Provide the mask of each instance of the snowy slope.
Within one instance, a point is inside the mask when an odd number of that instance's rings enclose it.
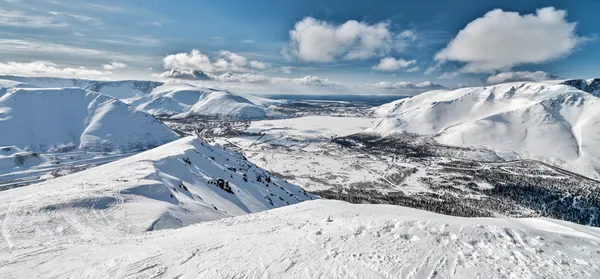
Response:
[[[163,83],[151,81],[144,81],[126,80],[124,81],[97,81],[90,84],[85,87],[86,89],[97,92],[114,97],[118,99],[126,99],[149,94],[157,87],[162,85]]]
[[[83,88],[95,82],[91,80],[71,78],[42,77],[35,77],[13,76],[0,76],[0,79],[14,81],[31,85],[34,87],[47,88],[73,87],[79,87]]]
[[[0,278],[31,278],[39,276],[57,278],[354,278],[597,278],[600,274],[600,229],[547,219],[495,219],[451,217],[403,207],[384,205],[352,205],[340,201],[312,201],[259,213],[228,218],[178,229],[139,234],[120,234],[112,232],[110,226],[100,223],[91,228],[83,215],[74,210],[66,214],[51,211],[41,212],[17,205],[9,209],[10,214],[3,208],[6,220],[3,232],[5,241],[0,243]],[[12,214],[23,217],[29,211],[28,229],[18,234],[13,230],[16,223]],[[91,220],[119,215],[115,213],[110,215],[96,214],[87,215]],[[52,218],[54,222],[43,228],[41,220]]]
[[[374,111],[382,117],[366,131],[386,136],[406,132],[434,136],[439,142],[452,145],[486,147],[505,155],[514,153],[506,159],[523,158],[536,159],[560,165],[576,172],[600,178],[600,99],[593,95],[565,85],[538,83],[510,83],[487,87],[464,88],[452,91],[432,91],[410,98],[397,101],[379,107]]]
[[[101,81],[81,79],[58,78],[48,77],[32,77],[10,76],[0,76],[0,79],[28,84],[32,87],[47,88],[79,87],[114,97],[120,99],[125,99],[145,95],[151,93],[153,89],[163,84],[162,82],[126,80],[120,81]],[[0,81],[0,87],[3,87],[3,83]]]
[[[50,241],[56,237],[71,235],[75,238],[94,237],[93,232],[108,231],[112,233],[139,233],[152,230],[186,226],[194,223],[265,210],[314,198],[302,189],[270,175],[267,171],[258,168],[249,162],[241,155],[201,141],[194,137],[187,137],[118,161],[41,183],[0,192],[0,212],[4,216],[3,235],[6,241],[1,245],[18,246],[21,240],[35,238]],[[213,182],[220,178],[226,180],[231,190],[221,188]],[[93,235],[83,235],[86,231]]]
[[[583,91],[590,93],[596,96],[600,97],[600,78],[593,78],[595,79],[590,79],[586,80],[582,79],[567,80],[561,83],[563,84],[571,86]]]
[[[230,92],[207,88],[196,87],[188,84],[169,83],[154,89],[150,94],[129,102],[139,110],[145,111],[154,115],[164,115],[180,117],[195,116],[221,116],[239,119],[257,119],[264,118],[276,115],[277,114],[269,110],[268,106],[277,102],[277,101],[259,97],[238,95]]]
[[[169,142],[177,138],[176,134],[163,124],[147,113],[135,110],[114,98],[79,88],[41,89],[17,88],[4,95],[0,100],[0,131],[5,131],[0,138],[0,146],[14,146],[35,151],[59,150],[81,148],[92,151],[129,151],[146,149]]]

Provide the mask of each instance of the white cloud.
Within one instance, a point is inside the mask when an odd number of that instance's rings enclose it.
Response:
[[[81,22],[85,22],[90,23],[94,25],[104,25],[104,23],[102,20],[85,15],[81,14],[76,14],[61,12],[51,11],[47,13],[51,15],[52,15],[56,18],[73,19]]]
[[[408,61],[401,59],[396,59],[392,57],[388,57],[381,59],[378,65],[373,66],[373,69],[383,71],[395,71],[399,69],[406,68],[416,63],[416,60],[412,60]]]
[[[215,80],[223,82],[230,82],[253,83],[261,83],[284,84],[288,84],[303,85],[324,87],[339,86],[339,84],[326,79],[315,76],[307,76],[300,78],[289,78],[271,77],[259,74],[252,74],[248,73],[238,74],[228,72],[218,76],[212,75],[211,77]]]
[[[243,56],[229,51],[223,50],[219,51],[216,60],[212,61],[208,55],[201,53],[198,49],[194,49],[189,53],[180,53],[166,56],[163,60],[164,68],[167,69],[194,70],[199,70],[207,73],[220,72],[226,72],[230,71],[235,72],[247,72],[251,70],[251,68],[262,70],[268,68],[268,64],[260,61],[250,60]]]
[[[245,73],[236,73],[228,72],[220,74],[197,72],[193,72],[193,70],[169,70],[159,74],[153,74],[154,77],[170,79],[174,78],[177,79],[202,80],[212,80],[225,83],[240,83],[274,85],[300,85],[320,87],[342,87],[342,85],[324,78],[322,78],[315,76],[307,76],[299,78],[290,78],[272,77],[261,74]]]
[[[45,61],[34,61],[36,62],[24,63],[14,62],[0,63],[0,74],[7,75],[37,76],[67,77],[69,78],[75,76],[79,77],[96,78],[102,77],[111,74],[111,72],[104,71],[100,71],[83,67],[74,68],[72,67],[61,67],[53,63]]]
[[[290,66],[282,66],[284,67],[280,67],[280,70],[285,74],[291,74],[294,67]]]
[[[388,23],[383,22],[372,24],[351,20],[339,25],[335,25],[309,17],[307,17],[296,23],[294,29],[290,31],[290,40],[287,46],[282,51],[284,55],[297,58],[301,60],[313,62],[331,62],[339,58],[348,60],[359,59],[365,59],[387,55],[393,51],[402,52],[407,43],[415,39],[414,33],[410,31],[406,31],[399,33],[395,33],[390,30]]]
[[[35,13],[29,13],[16,9],[8,9],[0,8],[0,26],[10,26],[17,27],[36,28],[59,27],[67,27],[71,25],[62,18],[52,17],[54,16]]]
[[[487,13],[482,17],[474,20],[462,29],[452,41],[442,50],[436,54],[435,59],[439,61],[449,60],[467,63],[460,71],[472,73],[492,72],[527,63],[540,63],[560,58],[568,55],[580,44],[589,39],[578,36],[575,32],[576,23],[566,22],[566,10],[556,10],[553,6],[536,10],[535,14],[520,15],[516,12],[507,12],[497,8]]]
[[[424,88],[429,89],[434,88],[438,89],[440,88],[444,88],[442,85],[436,84],[430,81],[427,81],[415,84],[411,82],[405,81],[398,82],[394,83],[386,81],[382,82],[374,83],[370,83],[364,84],[367,86],[374,87],[382,89],[407,89]]]
[[[257,61],[252,60],[251,62],[250,60],[250,67],[255,69],[264,70],[268,68],[269,66],[268,64],[263,62]]]
[[[487,78],[487,83],[493,84],[509,82],[524,81],[540,81],[554,79],[557,77],[546,72],[542,71],[528,72],[530,71],[517,71],[515,72],[502,72],[491,76]]]
[[[113,61],[113,62],[108,63],[103,65],[103,69],[107,70],[122,69],[126,68],[127,66],[127,64],[120,62]]]
[[[254,43],[257,41],[250,39],[243,39],[245,40],[241,40],[240,42],[245,43],[252,44],[250,43]]]
[[[22,7],[14,5],[11,5],[7,7],[0,7],[0,26],[7,26],[27,28],[62,28],[75,26],[84,23],[100,26],[104,24],[101,20],[86,15],[52,11],[46,11],[43,9],[26,9]]]
[[[148,57],[126,55],[121,53],[107,51],[94,49],[76,47],[39,41],[35,41],[12,39],[0,39],[0,54],[20,55],[27,54],[36,54],[51,55],[55,56],[59,54],[70,56],[85,57],[97,59],[103,58],[104,59],[110,59],[130,61],[135,61],[148,60]]]
[[[428,91],[441,89],[445,89],[445,87],[441,85],[428,81],[423,82],[415,84],[411,82],[404,81],[398,82],[392,83],[394,82],[383,81],[385,82],[371,83],[366,83],[363,87],[369,90],[375,91],[377,93],[387,94],[408,95],[413,95]]]
[[[415,66],[415,67],[410,68],[404,71],[409,72],[417,72],[421,69],[420,68],[419,66]]]
[[[441,74],[438,78],[441,79],[452,79],[460,75],[460,73],[456,71],[452,72],[446,72]]]

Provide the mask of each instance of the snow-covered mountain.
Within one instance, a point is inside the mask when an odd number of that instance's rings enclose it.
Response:
[[[120,195],[122,199],[96,198],[95,209],[87,201],[69,200],[67,204],[45,205],[60,197],[29,189],[27,195],[38,195],[52,198],[50,202],[41,199],[32,204],[14,191],[0,194],[1,199],[14,195],[14,200],[0,203],[1,213],[5,217],[2,233],[4,241],[0,242],[0,256],[3,260],[0,274],[2,278],[70,277],[103,278],[506,278],[598,278],[600,274],[600,229],[544,218],[519,219],[459,218],[399,206],[351,204],[337,201],[317,200],[258,213],[222,219],[174,230],[162,230],[149,233],[124,233],[120,231],[136,225],[132,222],[121,227],[113,221],[135,214],[120,215],[124,213],[144,212],[151,205],[144,198],[132,197],[128,191],[112,192],[106,190],[106,195]],[[139,212],[130,206],[133,202],[139,203]]]
[[[118,99],[138,109],[156,116],[174,116],[178,117],[197,116],[217,116],[240,119],[258,119],[279,116],[279,114],[269,109],[269,105],[283,103],[281,101],[255,96],[237,94],[224,90],[200,87],[178,82],[163,82],[126,80],[122,81],[96,81],[92,80],[40,77],[0,76],[0,97],[11,88],[17,87],[56,88],[77,87],[104,94]],[[169,74],[178,75],[202,75],[203,73],[174,70]]]
[[[125,151],[142,150],[157,146],[175,140],[178,136],[162,123],[147,113],[135,110],[124,103],[114,98],[79,88],[63,88],[49,89],[27,88],[13,88],[0,98],[0,131],[3,131],[0,140],[0,146],[15,146],[19,148],[35,151],[62,150],[80,148],[91,151]]]
[[[9,81],[18,82],[30,85],[30,87],[49,88],[79,87],[114,97],[120,99],[125,99],[150,94],[155,87],[162,86],[163,82],[129,80],[117,81],[103,81],[80,79],[59,78],[47,77],[33,77],[11,76],[0,76],[0,79]],[[7,87],[1,81],[0,83],[0,87]]]
[[[596,96],[600,97],[600,78],[596,78],[592,79],[578,79],[568,80],[561,83],[567,85],[574,87],[578,89],[595,95]]]
[[[172,69],[157,75],[157,77],[164,79],[174,79],[195,80],[212,80],[213,78],[205,73],[199,70],[190,70],[176,69]]]
[[[400,100],[378,107],[375,112],[382,117],[366,132],[387,136],[405,132],[431,136],[441,143],[450,145],[483,147],[492,149],[506,159],[526,158],[540,160],[559,165],[576,172],[599,178],[600,169],[600,99],[592,94],[568,86],[545,83],[509,83],[486,87],[463,88],[451,91],[439,90],[427,92],[414,97]]]
[[[163,85],[161,82],[147,81],[126,80],[124,81],[97,81],[90,84],[84,88],[86,89],[97,92],[114,97],[118,99],[124,99],[147,95],[151,93],[156,87]]]
[[[244,96],[235,94],[227,91],[193,86],[188,84],[168,83],[154,89],[151,94],[143,96],[134,100],[129,103],[138,109],[154,115],[182,117],[191,116],[220,116],[239,119],[259,119],[278,115],[269,109],[270,104],[280,103],[278,101],[255,96]]]
[[[45,233],[43,228],[52,230],[63,236],[72,234],[76,237],[90,237],[76,234],[84,227],[90,229],[107,230],[123,233],[139,233],[150,230],[187,226],[194,223],[265,210],[315,198],[300,188],[274,176],[246,160],[242,155],[202,141],[194,137],[187,137],[115,162],[37,184],[0,192],[0,212],[13,212],[5,219],[3,229],[11,236],[11,244],[18,245],[19,240],[31,237],[51,239],[57,235]],[[35,224],[35,230],[25,224]]]

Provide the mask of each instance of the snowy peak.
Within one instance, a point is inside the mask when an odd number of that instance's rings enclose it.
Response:
[[[94,82],[84,87],[89,90],[97,92],[114,97],[119,99],[123,99],[132,98],[137,96],[141,96],[149,94],[157,87],[158,87],[164,84],[160,82],[148,81],[144,81],[127,80],[123,81],[102,81]]]
[[[130,103],[138,109],[159,116],[174,116],[178,117],[197,116],[216,116],[239,119],[260,119],[276,115],[269,110],[268,106],[277,101],[259,97],[238,95],[227,91],[197,87],[187,84],[169,83],[155,88],[151,94],[139,98]]]
[[[196,80],[213,80],[210,76],[203,72],[199,70],[190,70],[176,69],[173,69],[166,71],[158,75],[159,78],[173,79]]]
[[[581,79],[577,79],[569,80],[562,82],[562,84],[574,87],[580,90],[593,94],[597,96],[600,96],[600,78],[596,78],[592,79],[587,79],[589,80]]]
[[[196,223],[270,209],[316,198],[300,188],[274,176],[246,160],[242,155],[205,142],[193,137],[187,137],[118,161],[41,183],[6,191],[0,193],[0,211],[4,211],[10,203],[14,209],[27,209],[11,215],[4,228],[14,236],[26,236],[29,229],[24,224],[33,221],[44,227],[59,223],[64,228],[58,238],[76,233],[82,226],[112,231],[121,234],[180,227]],[[41,229],[27,236],[43,239],[58,236],[45,234]],[[55,217],[37,219],[38,214]],[[19,240],[13,237],[12,243],[19,246]]]
[[[501,153],[516,153],[519,157],[506,159],[526,158],[540,160],[559,165],[576,172],[599,178],[600,162],[600,148],[596,142],[600,142],[600,99],[593,95],[565,85],[538,83],[510,83],[486,87],[463,88],[451,91],[433,91],[380,106],[374,111],[382,117],[366,131],[386,136],[405,132],[431,136],[444,144],[490,148]]]
[[[126,80],[122,81],[101,81],[81,79],[58,78],[48,77],[32,77],[10,76],[0,76],[0,79],[5,80],[18,82],[26,84],[30,87],[47,88],[79,87],[114,97],[120,99],[125,99],[148,94],[152,92],[153,89],[163,84],[162,82]],[[2,87],[2,82],[0,82],[0,87]]]
[[[16,146],[20,148],[36,151],[45,151],[52,150],[57,151],[80,148],[91,151],[124,151],[145,150],[177,139],[177,135],[162,123],[147,113],[135,110],[117,99],[80,88],[41,89],[29,88],[18,88],[4,95],[0,100],[0,131],[12,131],[0,137],[0,146]]]

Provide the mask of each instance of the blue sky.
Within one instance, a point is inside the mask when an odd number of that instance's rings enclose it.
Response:
[[[356,86],[379,83],[392,84],[406,82],[415,84],[426,81],[451,86],[459,84],[478,84],[515,79],[539,79],[553,77],[599,77],[600,53],[597,36],[600,31],[600,0],[559,1],[489,1],[485,0],[441,1],[323,1],[310,0],[296,1],[203,1],[181,0],[82,1],[62,0],[0,0],[0,73],[93,77],[112,78],[156,78],[161,72],[174,68],[202,70],[216,76],[229,72],[287,79],[315,76],[332,83]]]

